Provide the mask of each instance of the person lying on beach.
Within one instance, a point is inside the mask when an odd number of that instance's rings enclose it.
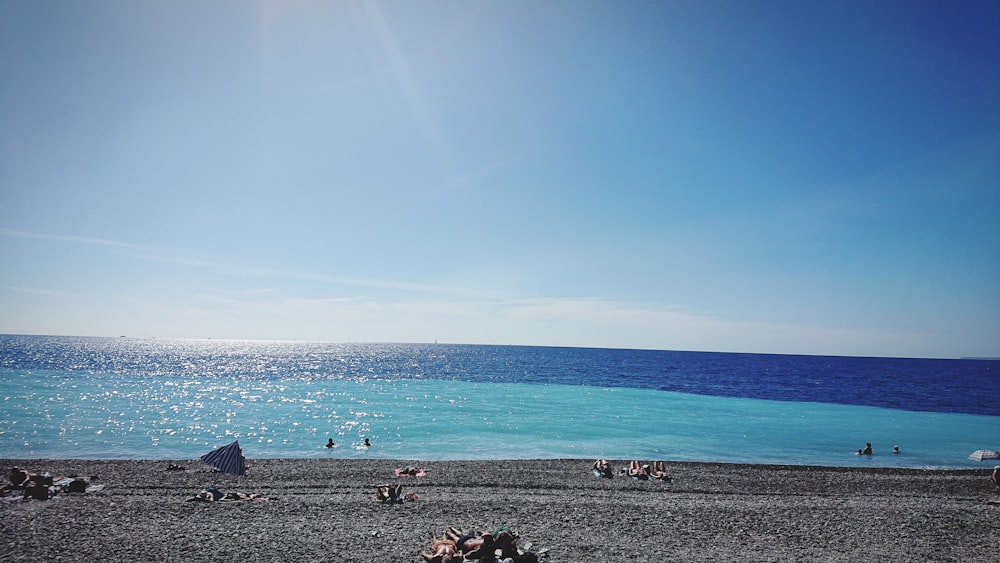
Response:
[[[400,469],[398,468],[394,470],[394,474],[398,477],[414,476],[416,477],[423,476],[427,473],[423,469],[410,466]]]
[[[506,527],[502,527],[494,531],[494,553],[499,552],[499,557],[505,560],[510,559],[517,561],[522,561],[525,554],[520,551],[517,546],[517,540],[518,536]]]
[[[16,490],[22,490],[26,483],[30,481],[31,475],[30,473],[17,467],[13,467],[9,475],[9,483],[0,487],[0,493],[5,495],[9,492]]]
[[[240,492],[230,492],[225,494],[217,501],[221,502],[232,501],[263,501],[268,499],[254,493],[249,494]]]
[[[517,545],[518,536],[507,527],[500,527],[492,533],[471,531],[465,532],[450,526],[445,532],[444,536],[439,539],[432,530],[432,545],[430,551],[420,553],[425,561],[432,563],[467,560],[478,560],[482,563],[497,563],[498,561],[520,563],[537,563],[539,557],[534,553],[520,550]]]
[[[48,472],[40,475],[14,467],[11,472],[10,477],[11,482],[0,489],[0,494],[6,495],[11,492],[16,491],[23,491],[22,500],[34,499],[41,500],[48,500],[64,489],[55,485],[55,478]]]
[[[466,559],[481,559],[488,555],[492,558],[494,551],[494,537],[491,533],[486,533],[470,531],[465,533],[451,526],[445,533],[446,539],[450,539],[454,542],[459,553]]]
[[[598,476],[606,478],[613,478],[613,473],[612,469],[610,465],[605,459],[599,459],[593,463],[593,468],[595,476]]]
[[[17,467],[13,467],[9,476],[9,480],[12,486],[17,487],[23,487],[27,482],[31,480],[32,476],[30,472],[21,469]]]
[[[14,466],[11,471],[9,478],[10,483],[13,488],[20,488],[25,486],[30,482],[34,481],[46,485],[52,485],[54,480],[53,476],[49,473],[39,474],[29,472]]]
[[[634,479],[643,480],[648,480],[650,476],[650,469],[649,465],[643,465],[638,461],[632,460],[627,473]]]
[[[667,473],[664,462],[660,461],[654,461],[652,469],[649,473],[650,477],[663,481],[672,481],[672,477]]]
[[[259,500],[264,501],[268,499],[253,493],[249,494],[240,492],[232,492],[224,493],[212,487],[203,490],[193,497],[186,500],[191,501],[212,502],[249,501]]]
[[[435,532],[431,531],[432,539],[431,548],[429,552],[421,552],[422,558],[429,563],[444,563],[452,561],[459,561],[463,558],[458,554],[458,549],[454,541],[445,537],[438,538]]]
[[[71,493],[86,492],[88,487],[90,486],[90,482],[87,479],[78,477],[64,477],[66,478],[61,478],[54,482],[54,485],[58,486],[63,491]],[[91,479],[96,479],[96,477],[91,477]]]
[[[186,501],[194,501],[213,502],[221,500],[225,494],[221,491],[213,487],[208,487]]]
[[[385,484],[377,487],[376,496],[377,500],[384,503],[401,503],[402,485],[398,484],[393,485]]]

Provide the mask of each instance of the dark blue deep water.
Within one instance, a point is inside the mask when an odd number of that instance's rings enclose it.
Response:
[[[338,344],[334,343],[140,339],[0,335],[0,368],[12,370],[41,370],[71,373],[110,373],[146,376],[169,375],[326,379],[363,378],[457,380],[474,382],[579,385],[648,389],[724,397],[831,403],[909,410],[1000,416],[1000,361],[976,359],[918,359],[542,347],[436,344]]]

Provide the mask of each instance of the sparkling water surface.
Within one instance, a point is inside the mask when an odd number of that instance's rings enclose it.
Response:
[[[644,459],[915,467],[987,467],[965,459],[976,448],[1000,448],[998,401],[980,405],[997,387],[998,362],[978,360],[921,360],[493,346],[347,344],[0,336],[0,457],[190,459],[238,438],[248,458],[362,457],[415,459],[584,458]],[[868,441],[876,448],[873,456],[853,455]],[[332,437],[337,447],[322,447]]]

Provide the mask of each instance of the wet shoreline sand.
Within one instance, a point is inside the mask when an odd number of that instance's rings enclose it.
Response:
[[[60,475],[96,476],[101,491],[61,494],[51,501],[0,502],[1,561],[207,561],[234,558],[252,561],[420,562],[419,551],[428,547],[431,529],[439,533],[449,526],[492,530],[505,525],[520,535],[520,544],[543,554],[541,561],[852,561],[863,560],[994,561],[1000,549],[1000,506],[986,502],[997,497],[988,480],[991,465],[978,470],[939,470],[749,465],[667,462],[673,482],[637,481],[620,474],[608,480],[592,475],[591,460],[410,461],[339,459],[253,459],[248,477],[238,478],[214,472],[196,460],[0,460],[4,478],[13,466]],[[269,498],[266,502],[187,503],[188,498],[212,484],[225,491],[255,493]],[[372,485],[399,483],[419,499],[398,504],[378,503]],[[427,469],[423,477],[394,477],[393,469],[411,465]],[[170,463],[186,468],[182,471],[166,471]],[[628,461],[612,460],[616,470]]]

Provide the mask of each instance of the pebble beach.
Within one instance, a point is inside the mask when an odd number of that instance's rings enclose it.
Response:
[[[431,531],[441,533],[448,527],[489,531],[505,526],[519,535],[519,546],[550,562],[687,561],[996,561],[1000,552],[1000,506],[988,478],[992,465],[979,470],[939,470],[746,465],[666,462],[673,481],[638,481],[618,473],[610,479],[594,477],[590,460],[500,460],[478,461],[349,460],[333,459],[253,459],[248,476],[238,478],[217,472],[196,460],[0,460],[4,477],[15,466],[56,476],[82,476],[92,483],[87,493],[61,493],[46,501],[6,497],[0,505],[0,561],[294,561],[395,562],[423,561],[419,553],[430,546]],[[211,485],[225,491],[253,494],[268,500],[196,503],[187,500]],[[375,486],[399,483],[417,499],[388,504],[376,501]],[[395,477],[394,468],[419,467],[427,473],[419,477]],[[628,460],[609,460],[616,471],[628,465]]]

